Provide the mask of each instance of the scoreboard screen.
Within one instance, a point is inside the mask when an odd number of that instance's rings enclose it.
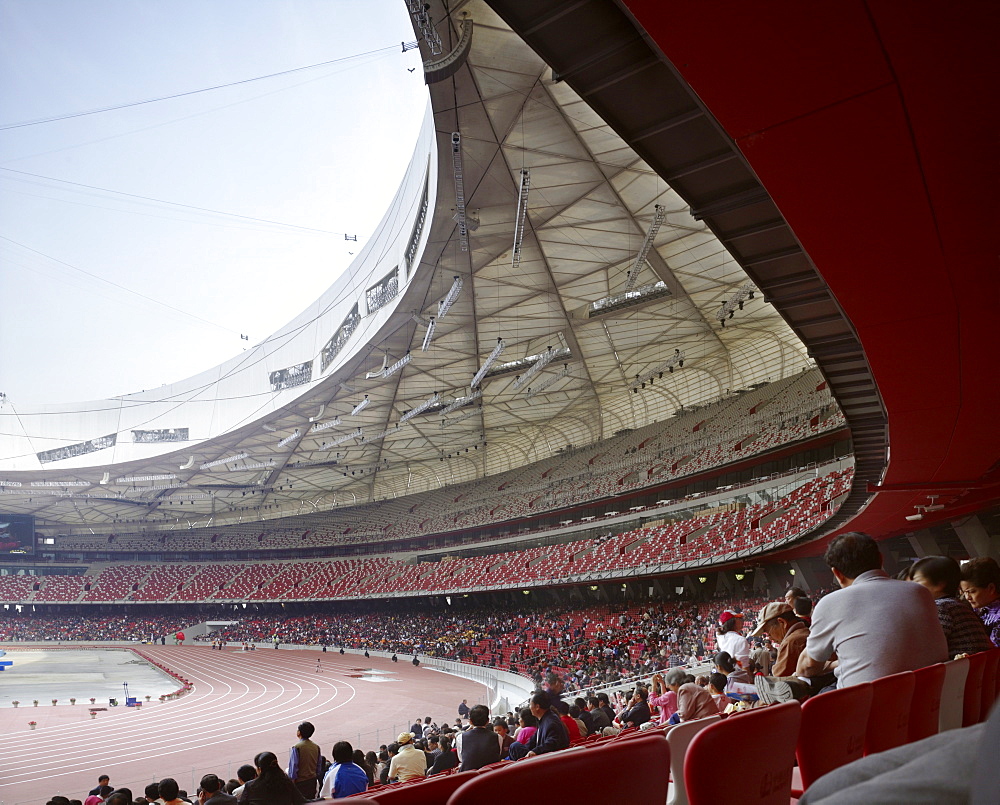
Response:
[[[33,554],[35,547],[34,516],[21,514],[8,514],[0,513],[0,555],[11,554]]]

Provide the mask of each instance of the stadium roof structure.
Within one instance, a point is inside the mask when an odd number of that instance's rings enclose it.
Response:
[[[126,519],[172,527],[273,517],[406,494],[500,472],[718,398],[730,392],[818,364],[848,419],[857,459],[855,487],[831,524],[898,534],[914,507],[941,492],[946,504],[922,525],[976,511],[998,498],[998,437],[989,412],[998,388],[987,367],[998,272],[986,260],[992,203],[972,181],[993,129],[977,109],[992,73],[974,62],[992,51],[962,10],[915,14],[887,5],[852,4],[845,10],[674,7],[641,0],[435,3],[410,3],[430,94],[430,114],[408,172],[382,226],[344,278],[286,328],[220,369],[161,390],[74,409],[0,410],[0,480],[6,510],[37,513],[41,523],[101,527]],[[931,40],[948,58],[930,62],[922,49]],[[956,93],[961,101],[941,115],[943,97]]]
[[[431,107],[407,175],[380,228],[345,276],[287,327],[219,369],[158,390],[88,405],[2,408],[1,509],[35,514],[43,525],[99,527],[128,520],[171,527],[265,519],[406,494],[500,472],[673,415],[680,408],[716,400],[735,390],[793,374],[810,365],[803,346],[703,219],[484,3],[472,2],[446,20],[417,6],[413,25],[420,36]]]

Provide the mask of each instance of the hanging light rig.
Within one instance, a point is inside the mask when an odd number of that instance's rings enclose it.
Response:
[[[665,220],[666,208],[662,205],[656,204],[654,208],[654,215],[643,243],[630,270],[627,275],[626,290],[631,290],[634,286],[641,270],[646,261],[647,256],[660,227]]]
[[[470,388],[475,389],[480,383],[502,352],[505,346],[503,339],[498,337],[496,345],[482,366],[477,372],[470,383]]]
[[[511,254],[511,262],[512,268],[518,268],[521,260],[521,246],[525,230],[528,195],[530,184],[530,173],[528,168],[522,168],[520,172],[520,185],[516,213],[513,246]]]

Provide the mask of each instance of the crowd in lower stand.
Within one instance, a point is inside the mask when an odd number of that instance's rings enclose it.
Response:
[[[393,742],[366,753],[344,741],[333,742],[327,762],[310,722],[300,723],[284,769],[273,752],[261,752],[228,783],[211,774],[202,777],[197,802],[283,805],[317,798],[339,798],[455,770],[469,770],[561,750],[581,741],[610,740],[623,733],[812,696],[996,647],[1000,606],[1000,567],[993,559],[976,559],[962,567],[946,556],[922,558],[894,580],[884,573],[878,544],[865,535],[847,534],[833,541],[825,557],[840,587],[813,604],[799,588],[789,588],[783,600],[592,607],[587,609],[541,609],[514,617],[497,611],[473,610],[457,615],[364,616],[310,616],[285,620],[256,618],[207,637],[237,643],[280,636],[281,641],[354,646],[467,659],[485,643],[542,644],[532,651],[516,650],[539,684],[527,707],[516,713],[492,714],[485,705],[460,704],[455,722],[419,718]],[[112,789],[104,777],[84,805],[191,802],[169,777],[147,788],[144,798]],[[632,672],[652,677],[611,693],[596,691],[575,698],[569,691]],[[710,652],[714,672],[695,678],[683,665]],[[980,725],[953,732],[957,741],[978,741]],[[869,764],[854,775],[868,785],[879,776]],[[946,784],[957,789],[968,784],[967,775],[953,774]],[[901,748],[919,758],[922,741]]]

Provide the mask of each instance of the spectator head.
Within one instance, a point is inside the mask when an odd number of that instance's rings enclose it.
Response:
[[[98,778],[98,786],[108,786],[110,782],[110,777],[106,774],[101,774]]]
[[[220,791],[223,786],[222,780],[216,775],[211,773],[203,776],[200,782],[200,787],[202,791],[213,794]]]
[[[310,739],[315,731],[314,725],[310,722],[307,721],[300,724],[297,729],[298,736],[303,739]]]
[[[443,754],[444,753],[451,751],[452,745],[452,739],[450,735],[443,735],[440,740],[440,746]]]
[[[824,561],[833,571],[838,584],[842,587],[850,586],[854,579],[866,572],[881,569],[883,560],[878,545],[872,537],[860,532],[848,532],[837,537],[829,546],[824,556]]]
[[[783,639],[790,625],[798,620],[791,606],[782,601],[768,602],[762,609],[758,617],[758,627],[748,636],[755,637],[765,633],[774,641],[779,642]]]
[[[164,778],[159,782],[158,787],[160,797],[165,803],[177,799],[179,791],[179,786],[174,778]]]
[[[391,742],[387,747],[387,753],[390,757],[398,754],[400,745],[395,742]]]
[[[665,685],[672,690],[676,692],[681,685],[686,684],[688,675],[681,668],[673,668],[668,671],[664,678]]]
[[[576,719],[580,718],[581,710],[579,706],[574,704],[569,707],[569,717]]]
[[[560,693],[564,688],[564,682],[561,676],[555,672],[551,672],[546,675],[546,682],[550,690],[556,693]]]
[[[785,602],[790,606],[794,607],[794,599],[807,596],[805,592],[801,587],[793,586],[788,589],[784,595]]]
[[[733,673],[736,669],[735,659],[727,652],[723,651],[716,654],[713,661],[715,667],[725,674]]]
[[[640,700],[644,701],[648,701],[648,690],[645,686],[641,686],[637,685],[635,689],[635,696],[638,696]]]
[[[69,805],[70,801],[69,799],[60,795],[56,795],[47,801],[46,805]]]
[[[809,617],[811,615],[813,607],[813,603],[811,599],[807,597],[797,597],[794,601],[792,605],[793,610],[799,618]]]
[[[963,595],[970,604],[977,609],[988,605],[1000,597],[1000,566],[992,557],[980,557],[966,561],[962,567],[961,591]]]
[[[237,771],[237,778],[244,784],[257,777],[256,769],[251,765],[247,764],[240,767]]]
[[[528,727],[537,726],[537,718],[532,712],[530,707],[526,708],[522,708],[519,712],[519,722],[522,727]]]
[[[147,785],[144,790],[144,796],[150,803],[160,798],[159,787],[158,783],[153,782]]]
[[[432,722],[432,720],[430,716],[426,716],[424,720],[424,724],[429,726]]]
[[[716,672],[710,675],[708,684],[711,691],[715,694],[719,694],[724,693],[727,683],[727,677],[720,673]]]
[[[489,708],[481,704],[477,704],[470,709],[469,718],[471,724],[476,727],[484,727],[489,723],[490,715]]]
[[[353,762],[354,751],[352,745],[346,741],[339,741],[333,745],[332,752],[333,762],[340,764],[348,764]]]
[[[597,698],[601,706],[608,705],[611,703],[607,694],[608,693],[602,692],[597,693]]]
[[[581,697],[576,697],[573,703],[581,710],[587,709],[587,703],[585,699]]]
[[[493,728],[494,732],[502,736],[506,736],[509,732],[509,728],[506,719],[497,717],[493,722]]]
[[[375,769],[379,761],[378,756],[374,751],[370,751],[365,754],[365,760],[367,765],[373,770]]]
[[[396,743],[400,746],[406,745],[411,743],[413,739],[413,734],[409,732],[405,732],[398,735]]]
[[[538,691],[532,695],[529,706],[532,714],[539,719],[550,709],[550,700],[548,694],[543,691]]]
[[[953,598],[958,596],[962,576],[961,569],[957,561],[952,558],[943,556],[928,556],[915,561],[911,567],[912,580],[930,590],[935,598]]]
[[[741,626],[744,618],[743,613],[730,610],[724,610],[719,617],[719,622],[718,633],[723,634],[733,631],[737,631]]]
[[[226,784],[224,788],[225,793],[230,794],[236,789],[242,785],[241,781],[235,778],[231,778]]]

